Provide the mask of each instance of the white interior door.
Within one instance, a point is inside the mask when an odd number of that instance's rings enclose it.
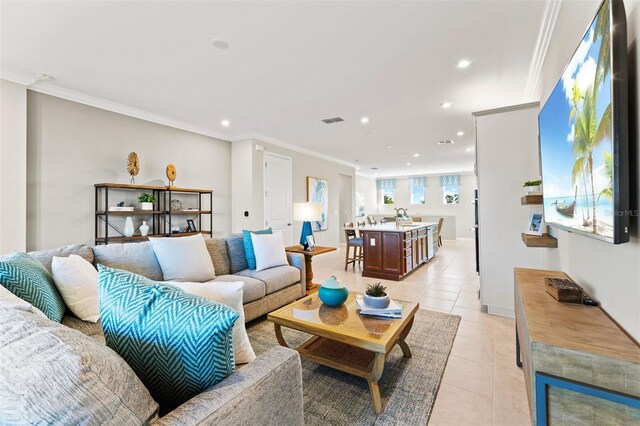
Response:
[[[292,223],[292,212],[293,208],[292,199],[292,162],[291,158],[281,156],[265,152],[264,157],[264,207],[265,225],[272,228],[274,232],[278,231],[282,232],[285,245],[292,245],[292,236],[293,232]]]

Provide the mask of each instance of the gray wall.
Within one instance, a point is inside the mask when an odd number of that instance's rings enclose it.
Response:
[[[258,140],[233,142],[234,164],[233,177],[234,175],[233,190],[234,194],[242,194],[243,201],[234,202],[233,216],[233,231],[237,232],[243,229],[264,229],[263,182],[263,155],[265,151],[271,152],[292,158],[293,180],[292,198],[294,203],[307,201],[306,177],[309,176],[327,179],[329,195],[328,230],[314,232],[315,240],[318,245],[336,246],[340,240],[340,235],[342,231],[338,213],[339,206],[340,174],[351,176],[352,180],[351,194],[355,192],[355,169],[351,167],[268,143]],[[302,223],[293,221],[293,242],[298,242],[301,231]],[[259,151],[255,149],[256,145],[262,146],[265,150]],[[245,210],[249,211],[249,218],[242,216]],[[253,164],[250,170],[245,166],[249,163]]]
[[[558,239],[558,249],[545,251],[545,268],[562,270],[568,274],[594,296],[600,300],[604,309],[636,339],[640,339],[640,229],[637,215],[631,218],[631,242],[617,246],[583,236],[569,233],[559,230],[551,230]],[[539,81],[540,98],[543,105],[579,43],[587,27],[595,15],[601,0],[563,2]],[[640,177],[638,171],[640,163],[640,150],[638,146],[640,135],[637,125],[640,121],[640,117],[637,103],[639,98],[638,87],[639,69],[638,37],[640,29],[640,6],[637,0],[626,0],[625,4],[627,15],[630,69],[629,74],[630,86],[629,95],[632,107],[630,114],[630,142],[632,146],[631,152],[632,200],[631,211],[639,209],[638,202],[640,198]]]
[[[35,92],[28,91],[27,107],[27,250],[50,248],[75,243],[94,244],[94,184],[102,182],[129,183],[130,178],[126,170],[126,159],[129,152],[136,151],[140,158],[141,170],[136,179],[137,184],[166,185],[165,167],[172,162],[177,168],[177,186],[213,189],[213,227],[216,234],[231,232],[231,147],[229,142],[153,123]]]
[[[26,190],[27,186],[26,165],[27,136],[26,127],[26,121],[27,99],[25,86],[4,80],[0,80],[0,253],[9,253],[17,250],[24,251],[26,246]]]

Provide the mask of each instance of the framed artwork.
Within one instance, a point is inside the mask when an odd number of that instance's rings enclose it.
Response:
[[[529,217],[528,228],[525,233],[530,235],[534,235],[541,236],[543,232],[543,214],[536,212],[532,212]]]
[[[195,225],[193,220],[192,219],[188,219],[190,220],[187,220],[188,228],[188,232],[196,232],[197,230],[196,226]]]
[[[312,251],[315,247],[315,240],[312,234],[306,237],[306,238],[308,246],[308,250]]]
[[[319,203],[322,207],[322,220],[311,222],[313,232],[314,231],[324,231],[328,229],[328,181],[324,179],[312,177],[307,177],[307,201],[310,202]]]

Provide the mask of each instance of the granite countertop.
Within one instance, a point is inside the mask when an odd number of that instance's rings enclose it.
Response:
[[[373,225],[366,225],[363,227],[357,227],[343,228],[346,229],[355,229],[361,231],[371,231],[394,232],[404,232],[416,230],[426,228],[433,227],[437,227],[438,223],[436,222],[413,222],[410,224],[401,225],[397,225],[393,221],[392,223],[388,223]]]

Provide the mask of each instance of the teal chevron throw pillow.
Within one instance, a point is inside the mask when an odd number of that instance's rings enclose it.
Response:
[[[249,269],[256,270],[256,260],[251,234],[273,234],[271,227],[264,230],[254,231],[243,230],[242,233],[245,252],[245,255]]]
[[[66,310],[66,306],[56,287],[52,277],[43,265],[33,257],[23,252],[15,252],[0,260],[0,284],[15,295],[37,308],[51,320],[60,323]]]
[[[148,389],[155,400],[165,408],[175,407],[219,382],[234,372],[234,354],[232,342],[233,326],[239,315],[229,307],[215,303],[203,298],[190,295],[175,287],[157,283],[139,275],[98,265],[99,274],[98,285],[100,318],[107,346],[117,352],[132,368]]]

